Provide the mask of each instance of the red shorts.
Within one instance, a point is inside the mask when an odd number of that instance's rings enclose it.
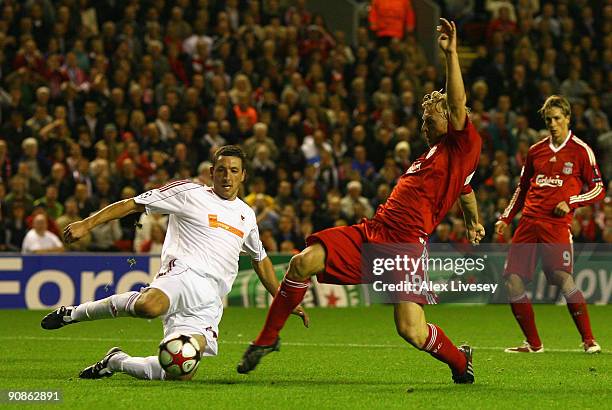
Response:
[[[371,283],[373,277],[370,272],[364,272],[362,268],[362,245],[366,243],[371,244],[391,244],[398,243],[392,237],[384,225],[369,220],[365,221],[355,225],[330,228],[310,235],[306,241],[308,246],[319,242],[326,250],[325,270],[317,275],[317,280],[321,283],[344,285],[351,285],[367,283]],[[436,297],[432,292],[418,294],[408,294],[406,298],[401,300],[407,300],[422,304],[436,303]],[[402,239],[406,242],[416,246],[409,248],[419,252],[417,257],[426,252],[426,242],[422,235],[415,233],[414,237],[410,240]],[[419,281],[428,281],[427,272],[422,270],[415,273]]]
[[[513,236],[506,263],[504,275],[516,274],[528,283],[532,280],[538,260],[541,259],[542,269],[546,274],[558,271],[573,273],[573,242],[569,226],[565,224],[554,224],[528,217],[522,217]]]

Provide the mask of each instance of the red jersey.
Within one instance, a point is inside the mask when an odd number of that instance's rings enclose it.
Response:
[[[478,165],[482,143],[481,138],[467,116],[464,130],[453,130],[449,121],[447,134],[425,154],[416,160],[400,178],[386,202],[378,208],[373,220],[382,223],[397,242],[404,242],[413,237],[415,231],[429,236],[461,194],[471,193],[469,183]]]
[[[508,206],[499,219],[508,224],[522,207],[522,215],[536,218],[557,224],[571,224],[574,209],[603,199],[605,195],[602,179],[592,149],[570,131],[566,140],[558,147],[553,147],[550,136],[530,147],[526,160],[521,172],[520,182]],[[571,211],[563,217],[554,215],[553,210],[563,200],[570,206]],[[585,184],[588,188],[585,193],[581,193]]]

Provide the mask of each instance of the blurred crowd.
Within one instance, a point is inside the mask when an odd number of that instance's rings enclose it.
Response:
[[[211,153],[222,144],[241,144],[248,156],[248,178],[241,195],[257,214],[262,241],[268,251],[292,252],[303,248],[305,237],[315,231],[371,217],[379,204],[385,201],[402,172],[428,148],[419,134],[422,95],[444,87],[444,68],[431,65],[410,29],[381,44],[364,13],[355,44],[341,31],[330,31],[323,17],[306,9],[305,0],[128,0],[124,2],[76,0],[4,0],[0,4],[0,250],[29,252],[82,251],[160,252],[168,217],[135,214],[95,228],[88,237],[68,246],[56,240],[66,225],[86,217],[118,199],[131,197],[175,179],[191,179],[208,185]],[[468,104],[484,142],[480,165],[472,181],[489,242],[506,242],[511,238],[493,235],[493,224],[511,197],[529,146],[547,135],[537,110],[548,95],[560,92],[572,100],[572,130],[594,149],[606,182],[612,179],[612,133],[609,122],[612,101],[612,1],[572,0],[541,3],[536,0],[467,2],[446,0],[443,14],[459,22]],[[612,243],[612,202],[609,196],[603,203],[577,210],[572,228],[576,241]],[[460,209],[455,206],[430,239],[435,242],[466,242]]]

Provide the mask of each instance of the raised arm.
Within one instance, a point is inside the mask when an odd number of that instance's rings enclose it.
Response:
[[[70,243],[75,241],[87,234],[90,230],[99,225],[114,219],[119,219],[132,213],[145,211],[145,206],[141,204],[137,204],[133,198],[119,201],[109,205],[96,213],[81,221],[75,222],[66,226],[63,233],[65,242]]]
[[[457,30],[454,22],[441,18],[440,23],[437,29],[440,34],[438,40],[439,47],[443,51],[446,62],[446,86],[447,102],[449,114],[449,120],[454,130],[463,130],[465,126],[466,110],[466,95],[457,52]]]

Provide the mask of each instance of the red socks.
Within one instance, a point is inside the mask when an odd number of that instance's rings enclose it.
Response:
[[[511,308],[514,315],[526,338],[526,340],[530,345],[537,348],[543,345],[542,344],[535,324],[534,311],[531,302],[525,293],[518,298],[511,300]]]
[[[529,299],[524,293],[522,296],[511,301],[511,305],[512,311],[524,334],[528,343],[533,347],[538,347],[542,345],[535,324],[533,308]],[[594,340],[592,332],[586,303],[583,296],[582,292],[576,288],[565,295],[568,309],[576,326],[582,337],[583,342],[589,342]]]
[[[567,303],[567,307],[577,328],[581,335],[583,342],[590,342],[594,340],[590,324],[589,316],[585,300],[581,291],[575,288],[565,295],[564,295]]]
[[[275,296],[268,312],[264,327],[260,334],[254,342],[255,345],[263,346],[272,345],[276,340],[280,331],[283,327],[289,316],[292,312],[301,302],[309,286],[309,281],[305,282],[299,282],[293,281],[285,277],[280,286],[279,290]]]
[[[464,372],[467,364],[465,355],[461,353],[448,337],[445,334],[441,328],[433,324],[428,323],[429,334],[422,349],[428,352],[437,359],[447,364],[452,369],[460,373]]]

